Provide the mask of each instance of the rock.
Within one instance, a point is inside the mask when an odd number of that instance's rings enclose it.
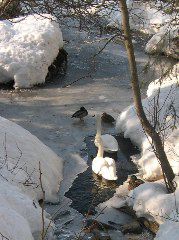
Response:
[[[124,206],[119,208],[117,208],[119,209],[115,208],[116,209],[119,211],[123,212],[131,216],[136,218],[136,214],[132,207],[128,206]]]
[[[85,220],[85,226],[84,231],[87,232],[91,232],[95,229],[103,231],[110,230],[116,230],[116,228],[110,225],[103,223],[100,222],[96,220],[92,219],[89,219]]]
[[[140,234],[142,232],[142,228],[139,222],[138,221],[134,221],[128,224],[123,225],[121,230],[123,234],[131,233]]]
[[[65,210],[63,211],[62,211],[56,214],[54,218],[54,220],[55,220],[59,219],[68,215],[70,215],[70,211],[69,210]]]
[[[139,219],[142,224],[153,233],[156,234],[159,228],[159,224],[157,222],[151,221],[148,220],[144,218],[141,218]]]
[[[127,240],[139,240],[143,238],[139,238],[142,236],[138,234],[137,234],[127,234],[125,235]]]
[[[100,232],[99,230],[95,229],[96,230],[92,230],[94,231],[92,232],[94,236],[94,240],[111,240],[111,238],[107,232]]]

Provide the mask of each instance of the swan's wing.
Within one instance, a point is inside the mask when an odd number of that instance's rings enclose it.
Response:
[[[114,159],[107,157],[105,159],[104,157],[105,163],[105,164],[101,169],[101,174],[104,179],[109,180],[117,180],[118,176],[117,178],[116,171],[116,167]]]
[[[100,157],[97,157],[93,159],[92,164],[92,171],[97,174],[100,174],[102,168],[105,164],[105,162],[104,158]]]
[[[109,152],[117,152],[118,150],[119,149],[117,140],[111,135],[107,134],[101,136],[103,142],[104,150],[104,151]]]

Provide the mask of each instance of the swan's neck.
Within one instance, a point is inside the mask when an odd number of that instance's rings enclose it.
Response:
[[[96,125],[97,131],[95,139],[97,142],[98,149],[97,156],[97,157],[101,157],[103,158],[104,149],[103,146],[101,136],[101,116],[98,114],[96,117]]]
[[[98,148],[97,157],[102,157],[103,158],[104,149],[102,144],[100,140],[100,145],[99,143]]]
[[[97,134],[95,134],[101,136],[101,116],[99,115],[98,114],[96,118],[96,122]]]

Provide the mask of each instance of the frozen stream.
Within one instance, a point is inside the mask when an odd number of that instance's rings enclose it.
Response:
[[[61,186],[60,193],[60,204],[48,207],[48,211],[52,213],[60,207],[61,215],[55,219],[58,226],[58,236],[64,236],[57,239],[73,239],[65,237],[65,233],[60,232],[61,227],[69,229],[72,231],[78,231],[81,227],[80,221],[83,217],[71,208],[69,213],[69,206],[70,201],[65,197],[63,197],[64,193],[68,190],[77,174],[86,170],[87,164],[80,155],[80,150],[85,149],[84,138],[95,133],[95,120],[92,116],[97,112],[107,112],[115,117],[126,107],[132,102],[132,94],[130,84],[130,80],[126,54],[124,46],[113,43],[110,43],[102,53],[96,57],[95,62],[92,59],[93,55],[98,52],[105,43],[105,38],[100,38],[95,35],[90,36],[85,32],[81,32],[76,29],[63,27],[62,29],[65,42],[65,48],[68,53],[68,66],[66,76],[57,78],[52,82],[48,83],[43,86],[28,90],[17,91],[1,90],[0,99],[0,108],[1,116],[13,121],[25,128],[35,135],[55,152],[64,159],[64,179]],[[136,57],[139,73],[149,59],[144,53],[142,44],[136,43]],[[79,109],[80,106],[84,106],[89,112],[88,118],[87,116],[84,122],[80,122],[71,118],[72,113]],[[156,78],[153,74],[145,74],[141,73],[139,78],[146,81]],[[114,127],[105,126],[103,131],[114,133]],[[121,222],[129,221],[127,216],[122,216]],[[68,87],[63,87],[78,79],[81,79]]]

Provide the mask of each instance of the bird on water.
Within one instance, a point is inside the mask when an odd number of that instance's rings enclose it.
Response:
[[[111,123],[111,124],[115,122],[115,119],[110,115],[105,112],[104,112],[101,117],[101,120],[106,123]]]
[[[128,189],[129,191],[132,190],[142,184],[145,183],[142,179],[137,178],[137,176],[133,175],[132,174],[129,178],[128,185]]]
[[[87,116],[88,115],[88,111],[84,108],[86,107],[81,107],[80,110],[76,111],[71,117],[72,118],[80,118],[78,119],[83,120],[83,118]]]

